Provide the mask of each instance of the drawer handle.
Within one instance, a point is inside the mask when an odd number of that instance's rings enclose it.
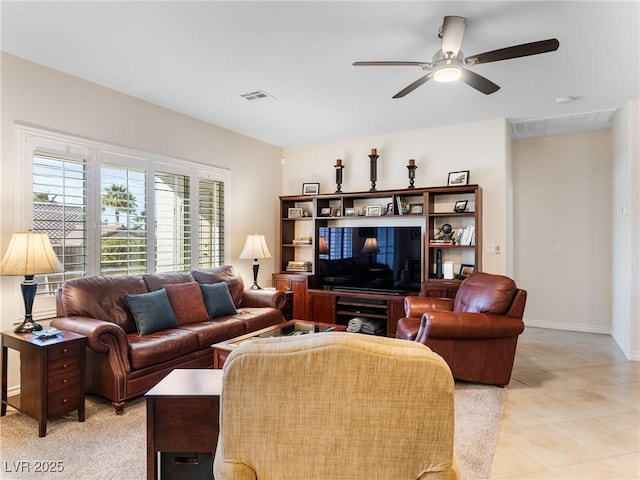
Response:
[[[64,353],[68,353],[69,352],[69,348],[66,348],[66,347],[62,349],[63,354]]]
[[[62,400],[62,404],[64,404],[68,403],[69,400],[67,398],[63,398]]]
[[[68,383],[69,380],[65,378],[65,379],[62,380],[62,384],[64,384]]]
[[[67,365],[66,363],[62,365],[62,368],[68,368],[68,363]]]

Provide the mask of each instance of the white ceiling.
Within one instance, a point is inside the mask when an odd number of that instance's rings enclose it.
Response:
[[[12,2],[2,1],[1,50],[35,62],[243,134],[283,147],[433,127],[496,118],[508,118],[530,133],[523,121],[544,119],[545,134],[554,134],[553,124],[561,124],[564,134],[569,123],[579,130],[601,128],[602,111],[615,110],[640,97],[640,5],[637,0],[621,2],[568,1],[541,2],[507,1],[313,2],[307,1],[261,2]],[[440,46],[437,34],[444,15],[460,15],[468,19],[462,50],[465,56],[522,43],[556,37],[561,44],[557,52],[474,66],[473,70],[503,87],[489,97],[462,83],[441,84],[431,81],[400,100],[390,97],[425,73],[417,67],[352,67],[352,61],[377,60],[429,61]],[[249,101],[240,95],[260,90],[270,97]],[[559,96],[575,97],[573,103],[555,104]],[[579,119],[568,123],[564,117]]]

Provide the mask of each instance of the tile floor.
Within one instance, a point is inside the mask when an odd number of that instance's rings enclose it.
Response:
[[[611,337],[606,335],[533,328],[526,328],[519,340],[512,379],[509,385],[505,411],[492,468],[491,479],[640,479],[640,362],[627,360]]]

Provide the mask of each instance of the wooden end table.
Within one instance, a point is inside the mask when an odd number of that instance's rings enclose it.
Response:
[[[30,333],[17,333],[7,331],[1,333],[2,357],[2,393],[1,416],[5,416],[9,405],[29,415],[39,421],[39,437],[45,437],[48,417],[62,414],[77,410],[79,422],[85,422],[85,358],[86,336],[68,331],[62,331],[55,336],[44,339],[39,338]],[[8,347],[20,352],[20,394],[8,398],[7,387]]]
[[[158,452],[208,453],[215,457],[219,430],[219,408],[222,389],[222,370],[210,369],[175,369],[144,395],[147,401],[147,479],[153,480],[158,478]]]

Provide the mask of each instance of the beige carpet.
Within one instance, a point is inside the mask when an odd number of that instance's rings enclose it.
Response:
[[[116,416],[109,402],[93,396],[88,396],[86,404],[86,421],[80,424],[75,413],[51,419],[48,423],[47,436],[41,439],[37,435],[38,426],[35,420],[12,409],[0,421],[0,478],[15,479],[22,478],[83,479],[143,480],[146,476],[146,411],[144,397],[130,402],[124,415]],[[501,388],[459,383],[455,392],[456,417],[455,440],[456,453],[463,479],[487,479],[489,475],[507,392]],[[38,462],[47,466],[64,468],[60,473],[36,473]]]

